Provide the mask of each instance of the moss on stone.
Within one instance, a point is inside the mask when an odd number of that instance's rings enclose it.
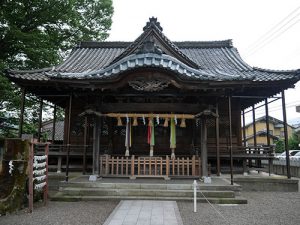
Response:
[[[2,215],[7,213],[16,211],[22,208],[27,199],[27,195],[26,191],[27,187],[26,183],[27,177],[28,166],[29,146],[29,141],[24,141],[20,139],[6,139],[4,150],[5,148],[4,157],[5,161],[7,162],[10,160],[19,160],[14,162],[14,168],[12,176],[8,173],[9,168],[8,167],[8,163],[6,163],[1,172],[0,176],[9,179],[13,179],[13,187],[7,190],[7,196],[0,200],[0,214]],[[12,177],[6,177],[10,175]]]

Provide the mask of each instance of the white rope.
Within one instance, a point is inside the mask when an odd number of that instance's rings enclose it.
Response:
[[[46,168],[43,168],[45,169],[35,170],[34,169],[33,174],[36,175],[42,175],[46,172]]]
[[[156,121],[158,125],[159,123],[159,115],[157,113],[156,117]]]
[[[33,179],[36,180],[40,182],[46,179],[46,175],[41,175],[43,176],[38,176]]]
[[[222,218],[229,224],[231,224],[225,216],[223,215],[222,214],[219,210],[215,208],[203,193],[199,188],[199,191],[201,194],[209,204],[220,216]]]
[[[143,124],[146,125],[146,122],[144,114],[142,118],[143,120]]]
[[[39,190],[43,188],[46,184],[46,182],[42,182],[44,183],[35,184],[35,185],[34,189],[37,190]]]
[[[37,161],[39,161],[47,159],[47,155],[42,155],[44,156],[34,156],[34,160]]]
[[[11,159],[9,162],[9,174],[11,174],[11,176],[14,169],[13,161]]]
[[[46,166],[46,162],[38,163],[35,161],[33,165],[34,168],[42,168]]]

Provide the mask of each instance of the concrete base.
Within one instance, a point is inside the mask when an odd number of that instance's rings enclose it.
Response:
[[[90,175],[89,177],[89,181],[93,182],[97,181],[97,175]]]
[[[211,177],[204,177],[202,178],[205,184],[211,184],[212,182]]]
[[[274,177],[270,178],[260,177],[255,178],[251,177],[234,177],[234,182],[242,186],[243,191],[256,191],[277,192],[298,192],[299,190],[298,184],[299,180]]]

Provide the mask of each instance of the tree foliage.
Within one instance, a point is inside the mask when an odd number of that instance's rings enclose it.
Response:
[[[299,146],[300,140],[298,136],[294,133],[293,134],[289,139],[288,142],[288,146],[290,150],[293,150],[300,149]]]
[[[64,57],[69,50],[82,40],[102,40],[106,39],[112,22],[111,18],[113,13],[112,0],[29,0],[0,0],[0,99],[0,117],[12,117],[10,113],[14,114],[19,111],[20,101],[20,91],[11,84],[4,75],[4,69],[8,68],[19,69],[32,69],[48,67],[59,63]],[[29,101],[25,108],[33,109],[33,104]]]

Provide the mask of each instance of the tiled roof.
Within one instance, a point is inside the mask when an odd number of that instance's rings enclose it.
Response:
[[[64,121],[56,121],[55,126],[55,137],[54,137],[56,141],[62,141],[64,136]],[[42,133],[47,133],[48,141],[52,141],[53,125],[53,120],[49,120],[51,121],[44,122],[42,126]]]
[[[54,79],[95,79],[99,80],[112,78],[124,72],[138,68],[155,68],[169,70],[186,79],[219,81],[244,80],[258,82],[287,80],[300,81],[300,70],[280,71],[262,69],[250,66],[242,60],[236,48],[232,47],[232,40],[197,42],[171,42],[162,32],[162,28],[152,18],[145,28],[143,33],[133,42],[82,42],[74,49],[69,57],[61,64],[52,68],[46,68],[41,70],[23,71],[19,71],[9,70],[7,75],[15,80],[21,79],[45,82]],[[138,50],[146,41],[153,40],[153,47],[162,52],[139,52]]]

